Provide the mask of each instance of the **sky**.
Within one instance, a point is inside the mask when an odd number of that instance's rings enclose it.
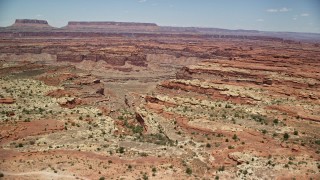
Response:
[[[66,26],[68,21],[109,21],[132,22],[149,22],[164,26],[203,27],[208,27],[232,29],[240,29],[255,30],[272,31],[307,32],[320,33],[320,0],[0,0],[0,26],[8,26],[13,24],[16,19],[34,19],[47,20],[50,25],[56,27]]]

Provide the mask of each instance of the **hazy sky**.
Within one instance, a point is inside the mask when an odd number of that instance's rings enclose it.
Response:
[[[61,27],[66,25],[68,21],[114,21],[147,22],[153,22],[159,25],[212,27],[232,29],[249,29],[273,31],[315,32],[320,33],[320,0],[0,0],[0,26],[8,26],[14,23],[15,19],[23,18],[42,19],[47,20],[50,25],[57,27]]]

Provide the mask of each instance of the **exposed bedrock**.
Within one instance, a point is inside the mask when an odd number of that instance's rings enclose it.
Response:
[[[65,61],[76,62],[80,62],[84,59],[84,55],[74,54],[58,54],[57,57],[57,61]]]
[[[224,71],[212,69],[200,69],[194,68],[192,69],[188,67],[184,67],[177,72],[176,77],[179,79],[191,79],[191,77],[198,75],[200,75],[207,76],[207,75],[219,77],[227,77],[244,78],[261,78],[265,77],[261,75],[259,76],[255,74],[246,73],[242,72]]]
[[[57,61],[59,61],[80,62],[84,60],[97,61],[104,61],[109,64],[115,66],[124,66],[126,62],[135,66],[147,67],[146,59],[146,55],[140,54],[124,55],[104,54],[86,54],[68,53],[64,54],[62,53],[57,55]]]
[[[36,54],[41,54],[42,50],[42,48],[41,47],[29,46],[27,47],[18,47],[20,48],[12,47],[6,47],[0,48],[0,53],[17,54],[29,53]]]

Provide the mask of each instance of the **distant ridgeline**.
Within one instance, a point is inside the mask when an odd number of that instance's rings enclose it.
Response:
[[[92,32],[93,31],[99,31],[116,32],[153,32],[158,30],[159,28],[156,24],[152,23],[144,23],[124,22],[112,22],[108,21],[102,22],[94,22],[76,21],[72,21],[67,23],[69,24],[64,28],[68,30],[72,29],[73,30],[87,30]]]
[[[155,37],[164,36],[172,37],[172,36],[185,38],[189,37],[206,38],[221,38],[244,39],[271,41],[281,41],[293,43],[293,40],[298,41],[303,40],[315,42],[320,41],[320,34],[310,33],[275,32],[270,32],[250,30],[232,30],[217,28],[189,27],[181,27],[159,26],[154,23],[121,22],[105,21],[70,21],[65,27],[57,28],[50,26],[46,20],[28,19],[16,19],[15,23],[11,26],[5,27],[0,27],[0,37],[17,37],[40,36],[57,36],[62,37],[66,36],[73,37],[82,37],[87,36],[91,37],[104,36],[108,34],[108,36],[124,36],[137,37],[142,36]]]
[[[154,27],[158,27],[157,24],[153,23],[143,23],[125,22],[121,22],[103,21],[94,21],[90,22],[86,21],[69,21],[68,24],[68,26],[141,26]]]

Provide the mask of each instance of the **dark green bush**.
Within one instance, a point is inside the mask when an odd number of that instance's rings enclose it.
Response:
[[[192,174],[192,169],[188,167],[186,170],[186,173],[190,175]]]
[[[283,136],[284,140],[290,139],[289,138],[289,134],[287,133],[286,132]]]

